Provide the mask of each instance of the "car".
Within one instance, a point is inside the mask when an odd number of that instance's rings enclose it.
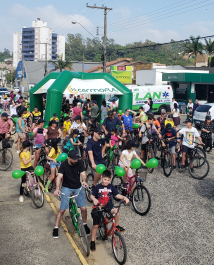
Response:
[[[193,119],[194,122],[196,127],[200,128],[202,123],[206,120],[205,119],[206,115],[210,115],[211,117],[211,121],[214,122],[214,103],[206,103],[202,105],[201,105],[198,107],[197,108],[194,112]]]
[[[3,99],[3,95],[6,94],[7,95],[7,99],[9,102],[10,98],[9,93],[8,91],[0,91],[0,95],[1,99]]]

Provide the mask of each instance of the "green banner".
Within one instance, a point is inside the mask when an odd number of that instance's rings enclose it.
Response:
[[[111,71],[111,75],[116,79],[122,83],[125,84],[123,83],[127,84],[130,83],[131,85],[132,81],[132,71]]]

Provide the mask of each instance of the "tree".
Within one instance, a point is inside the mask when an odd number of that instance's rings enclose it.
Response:
[[[72,63],[66,59],[67,60],[63,61],[63,53],[61,56],[57,56],[57,61],[50,61],[50,63],[52,63],[57,71],[58,68],[60,71],[61,73],[63,69],[68,68],[69,70],[73,70],[72,65]]]
[[[211,60],[212,56],[214,53],[214,41],[211,41],[210,37],[209,40],[205,39],[205,43],[207,44],[204,45],[204,49],[205,51],[208,55],[208,67],[211,67]]]
[[[7,73],[6,77],[7,83],[11,83],[10,82],[14,83],[15,80],[16,70],[11,70],[11,71]]]
[[[184,52],[183,52],[184,54],[189,53],[187,54],[193,53],[195,56],[195,67],[196,65],[196,60],[197,54],[202,54],[203,52],[203,44],[198,40],[200,40],[200,36],[198,36],[195,38],[194,36],[190,36],[190,40],[187,40],[184,44]]]

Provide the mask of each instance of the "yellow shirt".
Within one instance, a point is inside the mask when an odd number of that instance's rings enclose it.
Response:
[[[174,127],[174,122],[173,121],[165,120],[165,127],[167,123],[170,123],[172,128]]]
[[[70,128],[71,124],[70,119],[68,122],[66,121],[65,120],[63,124],[65,128],[64,131],[68,132]]]
[[[31,114],[29,113],[25,113],[27,114],[23,114],[23,118],[28,119]]]
[[[39,110],[38,112],[32,111],[33,116],[36,117],[41,116],[41,112]]]
[[[59,120],[56,116],[55,120],[53,117],[50,119],[50,121],[53,120],[53,119],[58,122],[59,122]]]
[[[54,148],[52,147],[48,155],[48,157],[53,158],[51,159],[56,159],[59,155],[60,154],[60,150],[59,147],[57,147],[58,151],[57,153],[56,153]]]
[[[25,157],[26,161],[30,159],[31,155],[30,151],[22,151],[20,155],[20,167],[22,168],[26,168],[31,167],[31,162],[29,162],[29,163],[25,165],[23,161],[23,157],[24,159]]]

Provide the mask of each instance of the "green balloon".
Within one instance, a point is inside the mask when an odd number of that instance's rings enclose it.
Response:
[[[66,153],[63,153],[59,155],[56,159],[57,162],[62,162],[66,160],[68,156]]]
[[[47,129],[48,127],[48,125],[45,125],[44,128]]]
[[[28,107],[27,109],[28,113],[30,110]]]
[[[15,123],[16,122],[17,122],[18,117],[16,117],[13,119]]]
[[[123,111],[122,113],[122,110],[119,110],[118,113],[120,115],[122,115]]]
[[[64,118],[68,116],[67,113],[64,113],[63,117],[64,115]]]
[[[28,103],[28,100],[25,100],[26,103]]]
[[[96,166],[96,171],[98,174],[102,174],[106,169],[106,167],[102,164],[100,164]]]
[[[154,158],[151,159],[147,162],[145,166],[148,168],[154,168],[158,166],[158,160]]]
[[[86,111],[81,112],[83,113],[84,116],[86,113]]]
[[[138,129],[139,128],[139,124],[133,124],[133,128]]]
[[[25,106],[29,105],[27,104],[29,103],[25,103]]]
[[[35,175],[40,176],[44,174],[44,168],[41,166],[37,166],[35,169]]]
[[[116,107],[113,107],[113,109],[116,109]]]
[[[33,132],[30,132],[29,135],[30,138],[33,138]]]
[[[134,159],[131,164],[131,168],[133,169],[137,169],[141,167],[141,161],[138,159]]]
[[[101,120],[100,123],[102,125],[104,121],[105,120]]]
[[[14,179],[18,179],[25,175],[25,171],[18,170],[14,170],[16,171],[13,171],[12,176]]]
[[[63,111],[61,111],[61,117],[63,115]]]
[[[124,176],[125,172],[126,171],[122,168],[118,166],[115,167],[115,172],[117,176],[122,177]]]

